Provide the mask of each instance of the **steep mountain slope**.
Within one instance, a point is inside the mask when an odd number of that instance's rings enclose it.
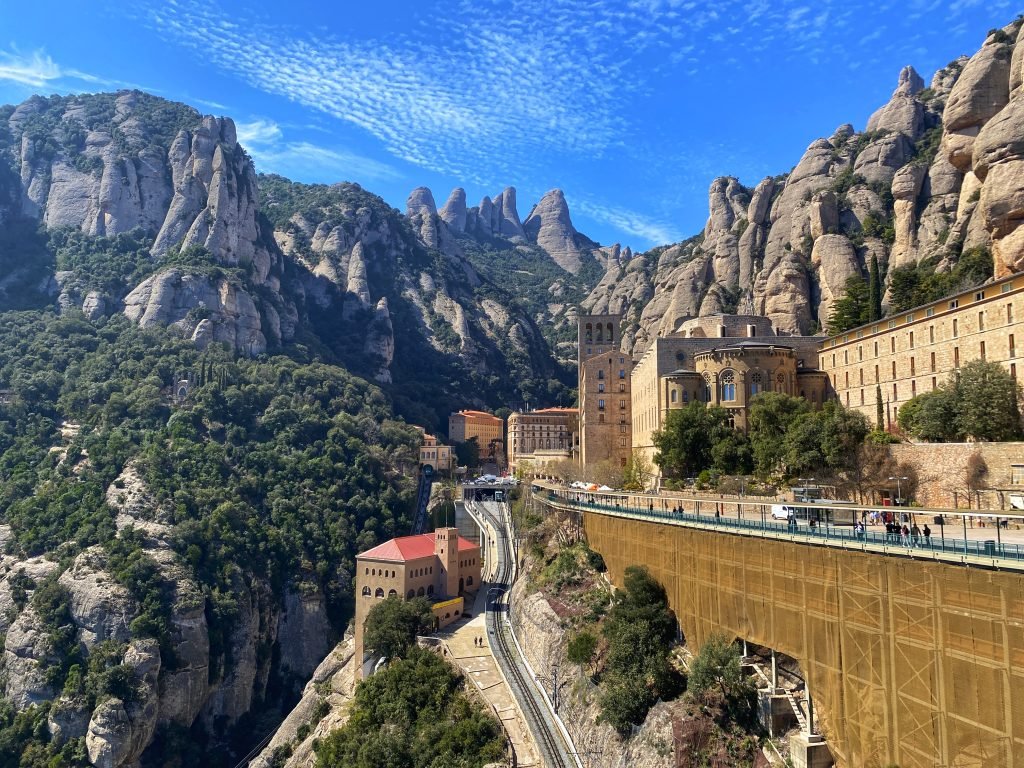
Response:
[[[557,362],[551,350],[550,306],[514,296],[523,280],[507,282],[504,269],[522,259],[534,283],[547,291],[560,275],[565,287],[573,277],[557,260],[579,271],[593,244],[573,230],[561,193],[552,193],[530,219],[532,236],[524,233],[513,188],[460,213],[456,199],[447,212],[451,225],[438,212],[428,189],[416,190],[404,216],[355,184],[301,186],[273,176],[258,179],[229,118],[203,117],[193,109],[138,92],[34,99],[0,113],[0,309],[57,304],[62,311],[80,307],[93,320],[119,312],[142,326],[171,326],[201,347],[220,341],[242,354],[256,355],[300,341],[388,387],[404,412],[431,427],[443,424],[448,408],[469,403],[494,406],[526,400],[571,400],[571,361]]]
[[[768,316],[785,332],[806,334],[826,328],[833,307],[850,276],[866,276],[872,257],[877,260],[889,286],[898,269],[921,274],[952,273],[963,254],[992,254],[996,276],[1024,268],[1024,206],[1021,189],[1024,176],[1024,108],[1022,23],[1019,19],[1002,30],[992,30],[975,56],[959,58],[935,74],[928,88],[911,66],[903,69],[891,99],[871,116],[863,133],[842,125],[828,138],[816,139],[788,175],[764,179],[752,190],[729,176],[714,180],[709,191],[709,217],[703,233],[687,241],[614,262],[583,304],[588,311],[621,311],[628,317],[628,343],[635,354],[642,351],[653,336],[673,331],[685,318],[738,309]]]

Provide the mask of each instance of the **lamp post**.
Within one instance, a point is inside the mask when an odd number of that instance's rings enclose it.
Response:
[[[908,480],[910,479],[906,476],[891,476],[888,478],[891,482],[893,480],[897,481],[898,497],[897,501],[901,507],[903,502],[901,487],[901,481]]]

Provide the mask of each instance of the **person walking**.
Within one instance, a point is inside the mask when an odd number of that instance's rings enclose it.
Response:
[[[910,531],[906,523],[903,523],[901,530],[901,543],[905,546],[909,546],[910,542]]]
[[[926,523],[923,530],[924,542],[925,547],[930,548],[931,544],[931,530]]]
[[[912,544],[915,548],[919,547],[921,532],[920,528],[918,526],[915,521],[911,529]]]

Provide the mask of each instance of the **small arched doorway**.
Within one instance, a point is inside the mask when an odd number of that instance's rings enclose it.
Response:
[[[459,593],[463,593],[465,585],[464,580],[465,582],[464,578],[460,578],[459,583]]]

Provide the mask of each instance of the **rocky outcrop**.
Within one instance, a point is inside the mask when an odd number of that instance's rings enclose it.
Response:
[[[1008,44],[998,41],[993,34],[986,41],[981,50],[967,62],[949,94],[943,115],[944,134],[942,141],[943,149],[950,163],[963,173],[971,170],[974,141],[983,125],[1009,102],[1009,84],[1012,49]]]
[[[346,638],[323,659],[304,688],[301,699],[286,717],[265,748],[250,764],[251,768],[270,768],[281,763],[275,762],[275,755],[289,748],[292,753],[283,764],[284,768],[314,768],[316,761],[314,744],[345,724],[348,718],[348,707],[355,689],[352,638]],[[318,706],[322,709],[325,704],[328,712],[321,718],[316,720]],[[300,730],[304,725],[309,728],[305,737],[300,737]]]
[[[563,192],[556,188],[545,194],[533,209],[522,226],[527,239],[541,247],[560,267],[575,275],[582,265],[582,258],[589,251],[580,244],[581,238],[573,226]]]
[[[513,240],[524,237],[523,227],[518,214],[516,202],[516,191],[514,187],[507,187],[493,199],[485,196],[477,207],[472,208],[467,212],[466,231],[485,237],[501,237]]]
[[[369,327],[364,346],[364,351],[378,360],[378,368],[374,376],[375,380],[381,383],[392,383],[390,366],[393,361],[395,347],[394,330],[386,297],[382,297],[375,308],[374,317]]]
[[[143,282],[126,296],[124,313],[128,318],[144,327],[152,325],[172,325],[180,328],[186,336],[201,342],[217,341],[226,343],[231,348],[243,354],[254,355],[264,352],[267,347],[267,340],[262,330],[262,321],[253,299],[240,285],[230,280],[186,272],[183,268],[172,268],[157,273]],[[202,332],[197,333],[202,320],[209,321]]]
[[[427,187],[418,187],[412,191],[407,199],[406,206],[406,215],[409,217],[423,213],[430,215],[435,215],[438,213],[432,193]]]
[[[467,217],[466,194],[464,189],[460,188],[456,188],[451,192],[447,201],[439,214],[451,230],[455,232],[462,232],[466,230]]]
[[[997,277],[1024,269],[1024,213],[1024,91],[1018,85],[1012,100],[989,120],[980,131],[973,145],[972,166],[973,175],[982,183],[979,199],[979,211],[983,224],[993,240],[993,252]]]
[[[837,234],[826,234],[815,240],[811,256],[811,266],[817,291],[817,321],[820,328],[827,328],[829,317],[835,300],[843,295],[845,282],[851,276],[860,275],[861,271],[855,248],[847,237]]]
[[[626,315],[624,346],[638,356],[653,336],[675,330],[682,318],[741,308],[770,317],[778,330],[787,333],[809,333],[823,327],[848,275],[863,274],[874,257],[888,276],[896,269],[926,262],[938,270],[952,270],[963,251],[974,248],[992,249],[998,276],[1024,268],[1024,165],[1021,145],[1024,84],[1024,47],[1019,42],[1024,24],[1018,21],[989,35],[975,56],[959,58],[935,73],[928,88],[913,67],[903,68],[891,98],[870,116],[864,134],[847,125],[812,143],[788,176],[764,180],[752,193],[728,176],[714,180],[709,190],[709,218],[701,237],[633,260],[643,267],[630,271],[611,261],[604,277],[581,305],[587,311],[618,311]]]
[[[897,87],[889,101],[869,118],[866,128],[868,132],[882,131],[892,133],[900,133],[913,139],[920,135],[925,127],[925,111],[923,103],[914,97],[924,89],[924,81],[912,66],[907,66],[900,73]]]

